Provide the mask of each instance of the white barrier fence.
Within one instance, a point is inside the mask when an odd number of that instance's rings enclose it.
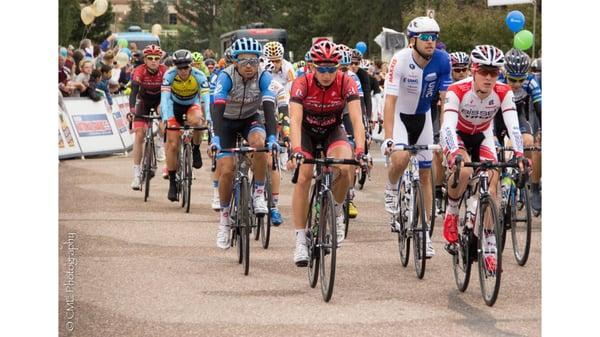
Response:
[[[83,158],[90,155],[109,154],[129,151],[133,146],[133,135],[129,129],[126,116],[129,112],[128,96],[114,96],[112,108],[104,98],[96,103],[88,98],[63,98],[59,95],[59,159],[78,157]]]

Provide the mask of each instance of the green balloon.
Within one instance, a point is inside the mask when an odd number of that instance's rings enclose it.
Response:
[[[520,30],[514,37],[514,47],[518,49],[523,51],[528,49],[532,47],[534,38],[532,33],[530,31],[526,30]]]
[[[120,48],[124,48],[128,46],[128,41],[126,39],[122,38],[118,40],[118,45]]]

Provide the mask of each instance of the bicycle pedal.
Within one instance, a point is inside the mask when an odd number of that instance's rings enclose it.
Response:
[[[458,253],[458,247],[454,244],[447,243],[444,247],[445,250],[451,255],[457,255]]]

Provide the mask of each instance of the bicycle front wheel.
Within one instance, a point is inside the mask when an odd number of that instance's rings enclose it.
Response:
[[[472,264],[472,257],[470,253],[470,248],[472,244],[475,244],[476,239],[471,229],[465,226],[467,218],[467,209],[466,200],[469,198],[465,195],[461,201],[459,207],[459,233],[456,254],[452,256],[453,268],[453,272],[458,291],[463,292],[467,289],[469,284]]]
[[[515,188],[515,196],[511,205],[511,232],[514,256],[517,262],[520,266],[524,266],[527,262],[530,249],[531,240],[532,218],[532,213],[527,186],[522,188]]]
[[[192,160],[191,145],[186,144],[184,149],[183,176],[183,202],[186,209],[186,213],[189,213],[190,209],[191,201],[191,194],[192,172]]]
[[[398,230],[398,244],[401,264],[404,268],[408,265],[410,253],[410,238],[408,234],[408,228],[409,226],[407,217],[404,216],[407,214],[403,208],[403,201],[407,196],[405,192],[405,185],[403,181],[399,184],[398,193],[398,202],[397,209],[399,213],[394,217],[395,225]]]
[[[266,215],[262,216],[262,220],[260,220],[260,216],[258,221],[263,221],[257,229],[257,233],[260,232],[261,242],[263,248],[268,250],[269,245],[272,220],[270,211],[273,207],[273,200],[271,188],[271,177],[270,172],[267,172],[267,177],[265,187],[265,197],[267,201],[268,211]]]
[[[241,251],[244,275],[248,275],[249,271],[249,252],[251,224],[249,200],[252,200],[250,196],[250,188],[249,183],[246,177],[243,177],[240,182],[240,206],[238,214],[240,223],[240,235],[239,242],[240,246],[239,250]]]
[[[308,274],[309,284],[311,288],[315,288],[318,280],[318,274],[320,258],[319,238],[318,231],[319,217],[317,213],[312,214],[313,205],[318,205],[318,210],[320,210],[320,206],[316,190],[317,185],[316,184],[312,186],[311,199],[307,216],[306,235],[309,259],[308,266]]]
[[[418,181],[414,181],[412,184],[413,192],[413,205],[412,209],[413,215],[412,231],[413,245],[413,254],[416,274],[419,279],[423,279],[426,266],[426,237],[428,229],[425,215],[426,211],[421,187]]]
[[[336,216],[333,198],[331,191],[327,191],[322,194],[319,227],[320,263],[320,272],[322,296],[325,302],[329,302],[333,292],[335,278],[336,262],[337,238]]]
[[[144,202],[146,202],[149,196],[150,184],[150,178],[152,166],[152,154],[153,149],[151,143],[146,142],[144,147],[143,158],[142,179],[142,183],[144,187]]]
[[[500,289],[502,266],[502,258],[501,249],[503,229],[498,218],[497,209],[494,200],[488,196],[480,200],[480,208],[478,214],[478,258],[479,276],[482,295],[486,304],[490,306],[494,305]]]

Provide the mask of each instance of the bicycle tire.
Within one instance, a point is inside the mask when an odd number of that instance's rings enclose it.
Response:
[[[250,239],[249,241],[251,226],[250,211],[250,207],[247,200],[250,200],[250,188],[249,183],[246,177],[242,177],[240,181],[240,205],[239,214],[240,222],[240,240],[241,246],[242,260],[244,275],[248,275],[249,271],[249,259],[250,251],[249,252]]]
[[[183,195],[183,205],[187,214],[190,210],[191,200],[191,193],[192,171],[191,145],[187,144],[184,147],[184,159],[182,164],[183,166],[182,187],[183,189],[182,193]]]
[[[408,220],[404,216],[404,212],[402,206],[402,201],[405,193],[405,186],[403,181],[401,179],[398,189],[398,204],[397,209],[399,212],[395,217],[395,221],[399,223],[398,238],[398,243],[400,258],[401,263],[403,267],[407,267],[410,257],[410,238],[408,234]]]
[[[185,159],[185,150],[184,152],[185,147],[184,144],[180,144],[180,149],[178,161],[177,177],[178,197],[180,198],[181,206],[183,209],[185,206],[185,194],[183,190],[185,177],[184,166],[183,160]]]
[[[433,235],[433,230],[435,226],[436,218],[436,205],[435,184],[435,174],[434,170],[435,170],[434,165],[431,166],[430,175],[430,184],[432,191],[431,196],[432,194],[431,213],[429,218],[430,220],[429,229],[429,233],[430,239]]]
[[[527,262],[530,250],[532,223],[532,211],[530,203],[529,194],[527,187],[524,187],[520,189],[516,188],[515,191],[516,194],[514,200],[518,200],[522,202],[522,206],[520,208],[518,204],[511,204],[511,234],[514,257],[519,266],[524,266]],[[524,213],[522,218],[519,214],[519,207]],[[517,224],[524,224],[524,226],[520,226]]]
[[[343,204],[344,225],[345,227],[344,232],[344,236],[346,239],[348,235],[349,221],[349,204],[350,200],[347,194]]]
[[[453,273],[457,287],[460,292],[465,292],[469,285],[472,263],[472,258],[470,252],[470,246],[474,237],[472,230],[466,227],[466,222],[467,202],[468,197],[465,193],[459,205],[459,232],[457,253],[452,256],[453,268]]]
[[[329,302],[332,296],[335,280],[337,241],[337,233],[336,218],[332,192],[330,191],[325,191],[322,196],[319,226],[319,235],[321,248],[320,257],[319,275],[321,280],[321,290],[324,302]]]
[[[497,209],[494,201],[489,195],[480,199],[480,204],[478,212],[478,236],[479,240],[478,249],[478,263],[481,292],[487,306],[493,306],[497,299],[499,292],[501,283],[502,261],[501,247],[497,247],[502,241],[501,236],[503,232],[498,216]],[[484,230],[484,220],[488,210],[494,223],[493,232],[489,235],[495,235],[496,243],[496,247],[493,251],[496,261],[495,271],[487,271],[484,253],[486,246],[486,242]],[[489,285],[487,280],[490,280]]]
[[[268,210],[267,214],[262,217],[262,223],[259,228],[257,227],[256,231],[260,233],[261,242],[263,249],[268,249],[269,246],[272,221],[270,210],[272,209],[273,205],[273,201],[271,187],[271,177],[270,172],[267,171],[265,188],[265,192],[267,201]]]
[[[149,198],[150,180],[150,164],[151,164],[149,156],[149,147],[147,143],[144,146],[143,158],[142,160],[143,166],[142,170],[141,185],[143,186],[144,192],[144,202],[147,202],[148,196]]]
[[[261,228],[263,223],[262,219],[259,217],[257,217],[257,227],[255,232],[254,233],[254,240],[257,241],[260,237]],[[251,183],[252,190],[252,194],[254,194],[254,189],[255,185],[254,178],[253,176]]]
[[[319,202],[318,198],[318,194],[316,191],[317,185],[313,185],[311,196],[311,203],[310,201],[307,217],[307,226],[304,227],[309,229],[306,234],[307,242],[307,246],[309,254],[308,273],[309,284],[311,288],[315,288],[318,280],[320,256],[320,250],[318,246],[319,240],[318,221],[320,220],[316,218],[316,214],[312,214],[313,206],[315,202]]]
[[[412,185],[413,191],[413,212],[414,212],[412,225],[413,251],[413,258],[415,266],[415,271],[418,278],[421,279],[424,277],[426,266],[426,248],[427,250],[426,233],[428,229],[425,215],[426,211],[424,202],[424,198],[421,189],[421,184],[417,181],[413,181]]]

